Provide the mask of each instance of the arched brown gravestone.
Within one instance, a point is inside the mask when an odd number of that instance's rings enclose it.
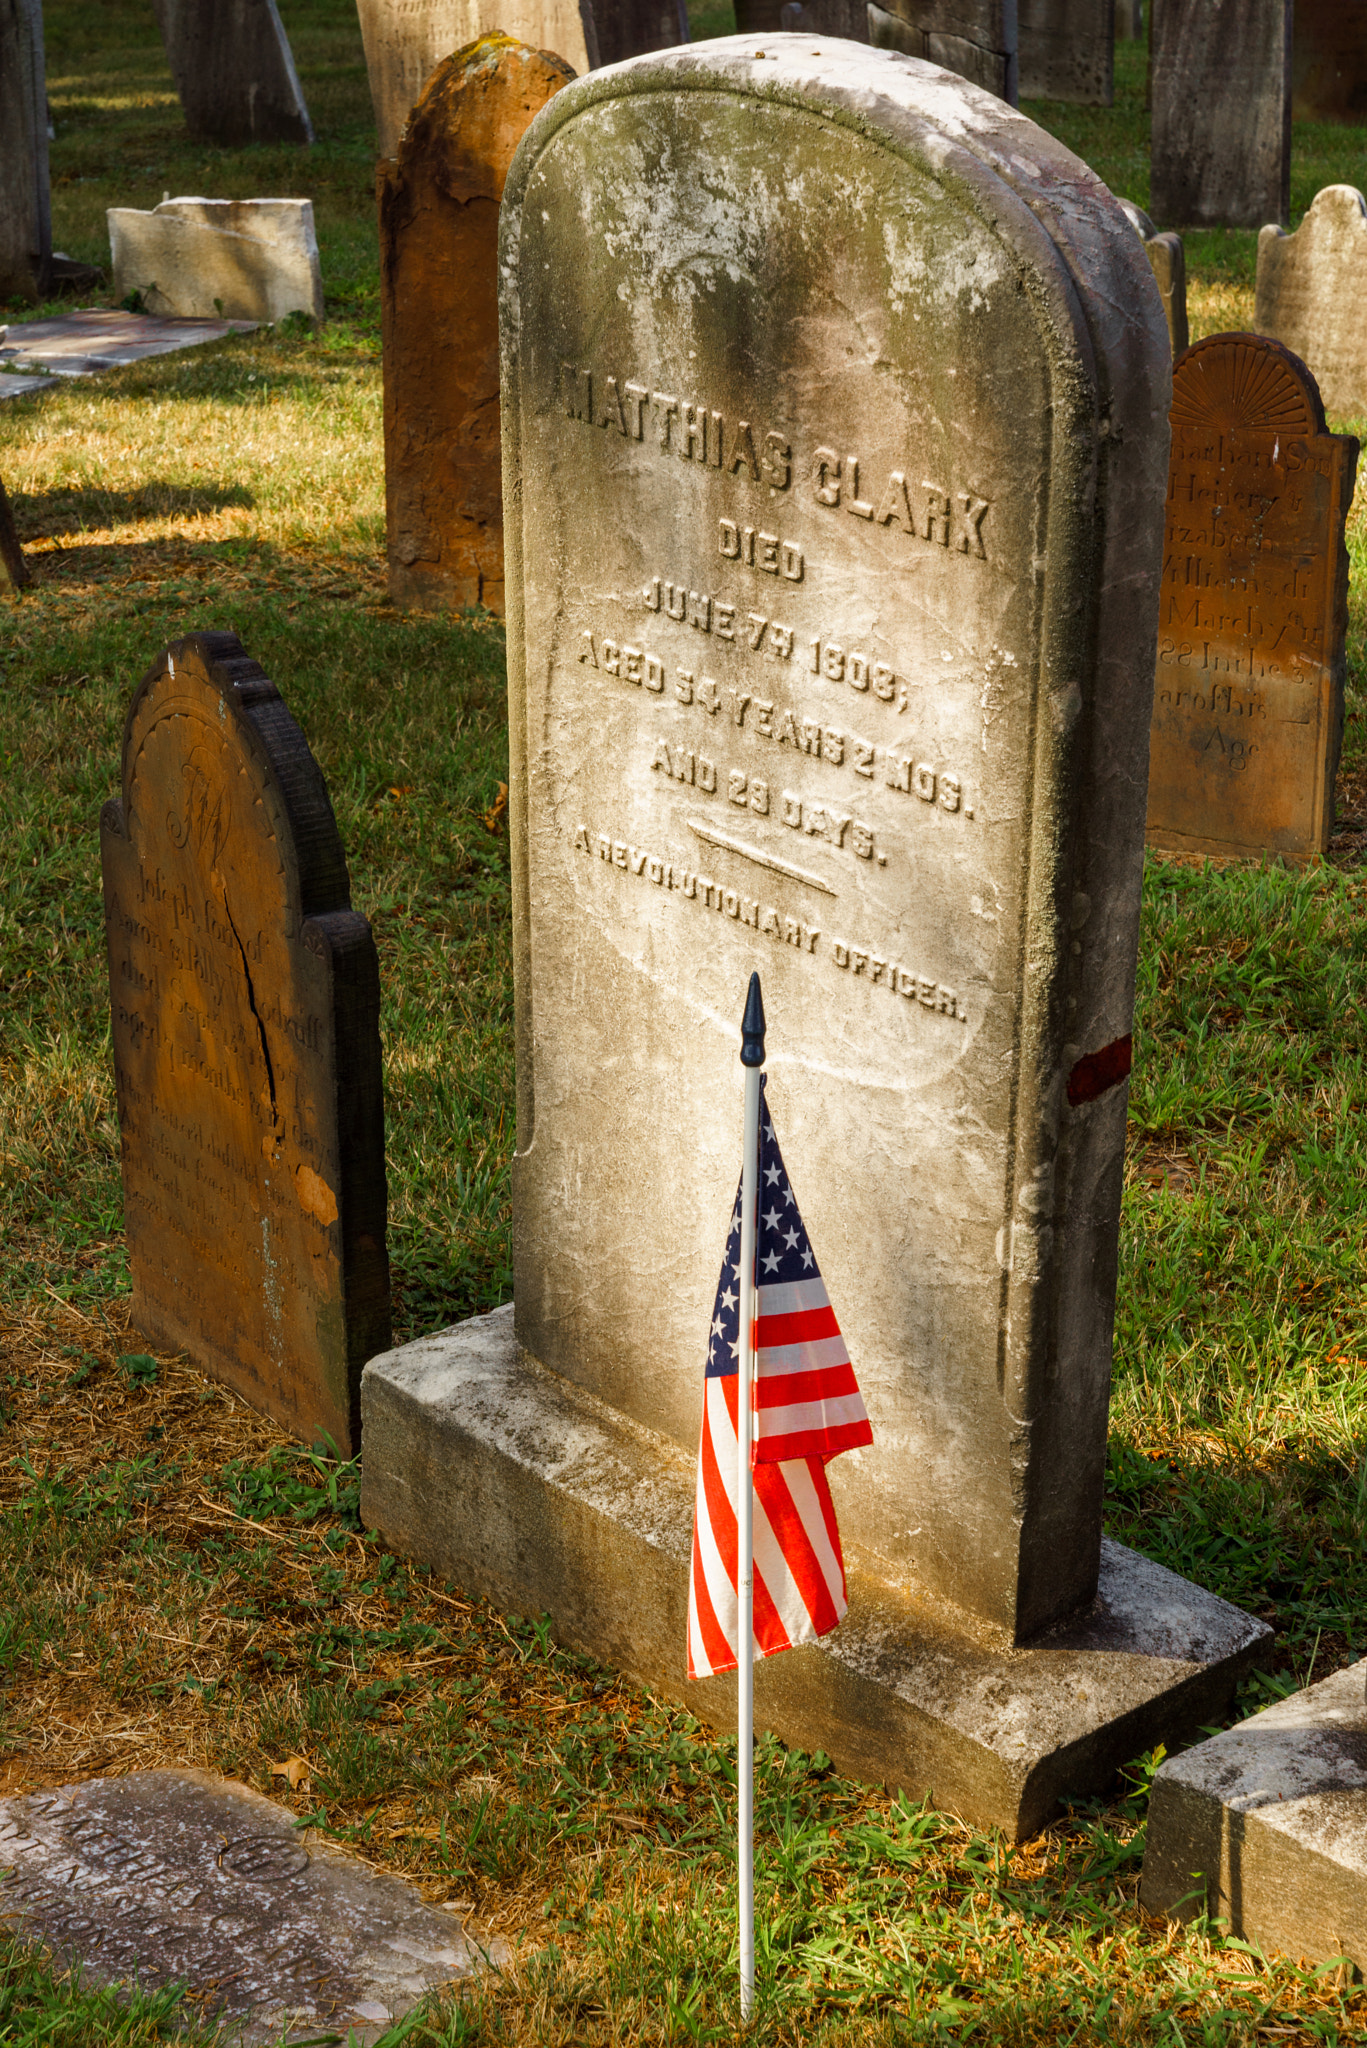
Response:
[[[498,209],[511,160],[534,114],[576,74],[561,58],[501,35],[488,35],[438,64],[413,109],[394,159],[381,161],[377,182],[380,233],[387,542],[390,596],[400,607],[437,610],[482,605],[502,615],[504,592],[498,314]]]
[[[207,1370],[306,1441],[329,1435],[344,1453],[359,1447],[359,1375],[366,1360],[391,1342],[377,960],[368,920],[351,909],[346,861],[322,773],[274,685],[231,633],[206,633],[173,643],[150,668],[131,704],[124,737],[121,796],[101,813],[101,844],[126,1226],[136,1324],[154,1344],[186,1350]]]
[[[1348,580],[1344,527],[1353,492],[1359,444],[1352,436],[1327,433],[1319,389],[1305,364],[1280,344],[1257,334],[1211,336],[1186,351],[1175,365],[1169,483],[1151,750],[1147,834],[1150,844],[1177,850],[1238,854],[1268,851],[1303,857],[1327,848],[1342,727]]]

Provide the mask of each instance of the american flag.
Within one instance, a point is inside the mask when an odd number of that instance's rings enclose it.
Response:
[[[814,1639],[835,1628],[847,1609],[843,1559],[824,1463],[844,1450],[872,1444],[872,1433],[851,1363],[786,1173],[762,1087],[756,1258],[756,1379],[753,1453],[754,1519],[754,1651],[760,1658]],[[688,1623],[688,1676],[697,1680],[737,1665],[737,1402],[739,1385],[741,1193],[738,1189],[711,1324],[698,1469]]]

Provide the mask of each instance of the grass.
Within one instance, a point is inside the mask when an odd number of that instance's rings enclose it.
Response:
[[[420,2048],[442,2043],[653,2044],[734,2039],[733,1749],[687,1716],[393,1557],[358,1526],[356,1469],[313,1458],[183,1362],[149,1355],[128,1320],[95,838],[133,685],[166,639],[230,624],[277,681],[326,770],[361,907],[380,944],[396,1326],[406,1338],[507,1298],[511,1073],[502,637],[493,621],[398,615],[385,601],[372,135],[356,19],[348,0],[297,0],[284,10],[320,139],[314,151],[212,151],[187,144],[144,0],[48,0],[56,241],[73,256],[101,259],[103,207],[179,192],[308,191],[318,210],[329,324],[240,338],[0,407],[0,465],[40,581],[0,624],[0,1794],[157,1764],[192,1763],[236,1774],[513,1947],[511,1970],[455,2006],[433,2002],[404,2037]],[[1106,1518],[1113,1533],[1270,1620],[1276,1643],[1236,1706],[1243,1713],[1362,1652],[1367,1596],[1367,1195],[1363,832],[1346,827],[1326,863],[1303,870],[1151,858],[1146,879]],[[1262,1959],[1215,1928],[1151,1924],[1135,1905],[1151,1760],[1020,1849],[766,1741],[758,1757],[759,2043],[1331,2043],[1367,2033],[1367,2002],[1349,1970]],[[199,2017],[169,1994],[119,2001],[18,1949],[0,1956],[0,2036],[26,2044],[149,2044]],[[1141,54],[1122,46],[1116,109],[1031,108],[1129,197],[1147,197]],[[1252,235],[1190,238],[1195,334],[1250,318]],[[1355,519],[1348,734],[1339,805],[1365,815],[1363,525]],[[1296,128],[1295,207],[1331,178],[1359,179],[1363,132]]]

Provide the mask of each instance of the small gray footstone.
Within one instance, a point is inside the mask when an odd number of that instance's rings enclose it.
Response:
[[[1099,1792],[1130,1757],[1218,1714],[1269,1632],[1264,1625],[1121,1545],[1103,1540],[1099,1596],[1083,1614],[1016,1650],[997,1632],[968,1633],[962,1616],[892,1580],[871,1554],[845,1543],[850,1612],[838,1630],[818,1643],[756,1665],[756,1724],[807,1750],[823,1749],[854,1777],[896,1785],[1022,1840],[1036,1833],[1065,1796]],[[552,1614],[557,1637],[676,1699],[714,1727],[734,1727],[736,1690],[730,1678],[686,1682],[685,1635],[695,1476],[694,1456],[535,1362],[516,1345],[511,1305],[374,1358],[363,1375],[363,1520],[396,1549],[514,1612]]]
[[[1367,1665],[1360,1661],[1162,1764],[1153,1785],[1139,1900],[1146,1911],[1186,1921],[1202,1911],[1228,1922],[1232,1933],[1268,1952],[1279,1951],[1317,1961],[1345,1956],[1367,1969]]]
[[[411,1885],[373,1871],[311,1830],[300,1830],[292,1813],[243,1784],[197,1769],[167,1769],[91,1781],[0,1801],[0,1923],[24,1939],[40,1940],[63,1962],[96,1983],[133,1983],[148,1990],[183,1984],[190,2007],[225,2022],[241,2047],[345,2031],[354,2043],[370,2043],[437,1986],[469,1979],[499,1957],[470,1942],[456,1917],[426,1905]]]

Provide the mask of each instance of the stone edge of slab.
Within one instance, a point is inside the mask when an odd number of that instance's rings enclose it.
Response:
[[[683,1658],[695,1475],[693,1456],[542,1367],[516,1345],[511,1305],[371,1359],[363,1376],[363,1521],[396,1548],[511,1611],[552,1614],[558,1637],[682,1702],[702,1719],[724,1728],[734,1724],[734,1685],[726,1678],[687,1684]],[[898,1785],[1021,1838],[1038,1830],[1064,1797],[1100,1791],[1120,1765],[1160,1740],[1171,1743],[1220,1712],[1269,1630],[1245,1614],[1120,1545],[1104,1541],[1100,1595],[1092,1610],[1019,1650],[992,1643],[880,1575],[877,1560],[852,1553],[847,1559],[851,1614],[831,1637],[756,1667],[757,1720],[796,1746],[826,1752],[855,1777]]]

